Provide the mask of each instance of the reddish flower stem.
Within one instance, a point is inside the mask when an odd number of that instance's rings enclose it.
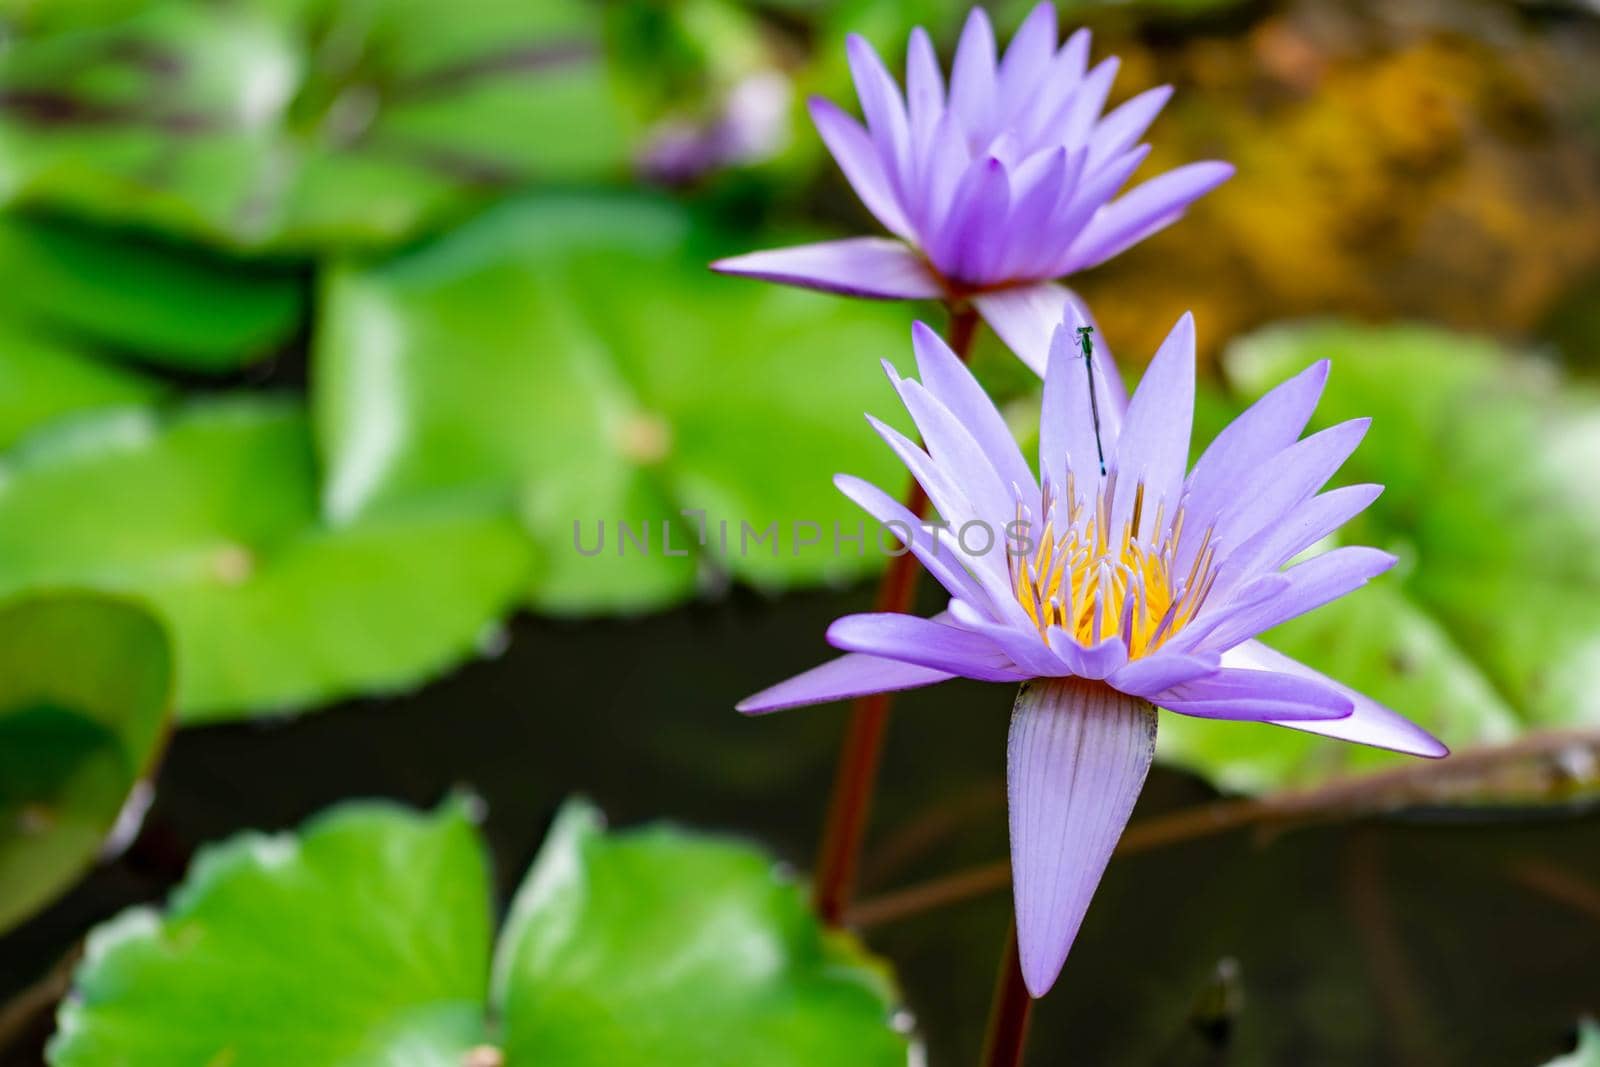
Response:
[[[1020,968],[1019,953],[1015,924],[1010,929],[1001,962],[989,1018],[982,1060],[983,1067],[1018,1067],[1022,1064],[1033,1000],[1026,988]]]
[[[814,875],[813,902],[823,922],[838,926],[850,904],[881,758],[881,753],[893,694],[875,694],[854,700],[836,766],[835,779]],[[873,610],[880,612],[907,612],[912,608],[920,572],[914,556],[908,551],[891,559],[878,587]],[[975,311],[966,306],[951,309],[948,344],[963,362],[968,358],[979,320]],[[926,516],[928,501],[920,486],[913,480],[904,505],[920,519]]]

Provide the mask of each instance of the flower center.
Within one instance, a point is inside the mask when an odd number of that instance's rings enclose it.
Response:
[[[1092,646],[1113,636],[1122,636],[1131,659],[1158,649],[1197,615],[1215,579],[1215,547],[1208,529],[1189,567],[1180,574],[1176,557],[1185,517],[1181,505],[1169,524],[1160,507],[1144,533],[1144,485],[1137,484],[1131,516],[1113,530],[1110,518],[1115,491],[1115,474],[1105,484],[1090,508],[1077,498],[1073,476],[1069,471],[1064,502],[1046,484],[1041,503],[1043,527],[1035,539],[1032,519],[1019,502],[1017,520],[1028,535],[1007,542],[1008,565],[1015,596],[1048,644],[1054,627],[1085,646]]]

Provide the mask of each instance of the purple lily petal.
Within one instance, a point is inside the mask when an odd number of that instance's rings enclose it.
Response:
[[[1138,660],[1131,660],[1108,677],[1107,682],[1121,692],[1150,699],[1175,686],[1213,674],[1219,669],[1219,659],[1215,654],[1199,655],[1158,653]]]
[[[1190,203],[1212,190],[1234,174],[1234,166],[1219,161],[1190,164],[1145,182],[1099,212],[1073,243],[1066,261],[1066,271],[1089,270],[1181,216]]]
[[[718,273],[742,275],[819,290],[873,299],[941,299],[944,287],[919,255],[905,244],[887,238],[854,238],[759,252],[721,259],[710,265]]]
[[[850,34],[846,40],[847,59],[866,120],[867,128],[892,187],[897,191],[902,190],[910,167],[910,129],[904,101],[897,85],[872,47],[860,35]]]
[[[1223,662],[1226,666],[1274,671],[1319,681],[1347,697],[1353,704],[1353,713],[1347,718],[1329,721],[1275,721],[1274,724],[1337,739],[1428,758],[1441,758],[1449,755],[1449,749],[1430,733],[1391,710],[1258,641],[1248,641],[1224,653]]]
[[[1290,585],[1278,595],[1243,612],[1217,628],[1202,643],[1203,647],[1224,650],[1353,591],[1374,577],[1392,568],[1397,561],[1391,554],[1365,546],[1349,546],[1332,550],[1289,569],[1283,575]]]
[[[970,300],[985,322],[1009,349],[1038,374],[1044,377],[1053,336],[1065,321],[1095,325],[1094,319],[1081,299],[1068,288],[1052,283],[995,290],[974,295]],[[1120,425],[1120,413],[1126,405],[1126,390],[1109,351],[1096,332],[1095,367],[1108,388],[1104,397],[1108,402],[1102,416],[1110,415],[1113,425]]]
[[[1186,483],[1189,517],[1202,525],[1208,523],[1238,496],[1238,486],[1299,438],[1315,409],[1327,379],[1329,364],[1324,359],[1272,389],[1218,434],[1197,461]],[[1187,562],[1180,553],[1180,563]]]
[[[753,695],[738,703],[735,708],[742,713],[756,715],[796,707],[848,699],[883,692],[892,692],[921,687],[948,680],[955,675],[894,660],[859,654],[850,654],[836,658]]]
[[[906,240],[913,239],[913,230],[900,203],[890,176],[886,173],[871,137],[862,126],[831,101],[814,96],[808,103],[813,122],[829,151],[865,206],[886,229]]]
[[[1225,667],[1208,676],[1181,683],[1150,698],[1157,706],[1182,714],[1205,718],[1256,721],[1290,721],[1338,719],[1350,716],[1355,708],[1352,700],[1324,681],[1266,670]]]
[[[1110,384],[1101,372],[1103,362],[1097,358],[1085,372],[1075,329],[1083,322],[1069,306],[1068,316],[1051,341],[1049,365],[1045,375],[1040,426],[1039,467],[1043,478],[1058,487],[1064,486],[1069,467],[1083,487],[1101,482],[1100,457],[1103,453],[1107,471],[1114,465],[1121,421],[1109,400]],[[1100,411],[1099,436],[1097,440],[1092,412]],[[1089,374],[1094,373],[1094,408],[1091,404]],[[1108,399],[1101,411],[1100,398]]]
[[[1160,86],[1138,94],[1105,116],[1095,128],[1089,143],[1088,166],[1093,169],[1134,145],[1147,130],[1172,95],[1172,86]]]
[[[902,433],[868,414],[867,422],[885,441],[922,487],[941,519],[958,530],[969,522],[984,521],[963,490],[941,466],[934,462],[930,456]],[[979,560],[992,561],[997,553],[993,552],[986,555],[972,557],[975,562]]]
[[[1002,650],[986,637],[960,627],[917,616],[894,613],[871,613],[845,616],[835,621],[826,632],[829,643],[843,651],[860,653],[894,660],[983,681],[1017,681],[1027,677],[1027,672],[1018,670]]]
[[[1142,788],[1155,750],[1156,714],[1147,702],[1122,695],[1103,685],[1067,679],[1029,683],[1021,689],[1014,708],[1008,744],[1008,786],[1013,880],[1020,961],[1025,983],[1034,998],[1046,994],[1058,976],[1092,898]]]
[[[907,53],[907,103],[912,141],[913,172],[910,177],[914,187],[920,186],[936,128],[946,109],[944,81],[930,37],[920,26],[912,30]]]
[[[1195,337],[1193,316],[1186,313],[1172,330],[1153,359],[1129,403],[1121,430],[1115,462],[1118,488],[1110,529],[1116,530],[1132,515],[1136,500],[1136,485],[1144,485],[1141,521],[1161,511],[1169,515],[1175,513],[1187,464],[1189,441],[1193,420],[1195,368]]]
[[[948,533],[926,527],[909,509],[872,484],[851,475],[837,475],[834,480],[841,492],[864,509],[877,521],[884,524],[952,596],[973,604],[989,604],[989,595],[971,574],[959,564],[958,548]]]
[[[1055,53],[1057,29],[1056,11],[1053,3],[1045,2],[1036,5],[1025,19],[1007,49],[999,67],[997,90],[1000,97],[1009,102],[1025,95],[1046,73]]]
[[[993,601],[999,621],[984,618],[973,605],[953,598],[949,610],[951,617],[961,625],[987,637],[1004,650],[1016,665],[1035,677],[1055,677],[1070,673],[1057,655],[1039,639],[1026,615],[1013,596],[1006,595]]]
[[[983,131],[990,127],[995,106],[996,86],[996,46],[992,25],[982,7],[974,7],[967,18],[957,46],[951,73],[949,106],[969,132]]]
[[[1202,527],[1213,528],[1213,541],[1223,546],[1241,546],[1269,526],[1282,521],[1288,514],[1313,497],[1334,474],[1363,439],[1371,420],[1358,418],[1323,430],[1284,449],[1237,486],[1235,498],[1224,503],[1219,514],[1213,517],[1192,512],[1177,559],[1180,567],[1186,566],[1204,535]]]
[[[915,380],[898,378],[890,368],[891,381],[922,436],[928,454],[954,481],[965,487],[967,497],[981,515],[1005,514],[1014,504],[1015,492],[1002,479],[986,452],[962,422]]]
[[[1223,557],[1213,592],[1216,597],[1226,597],[1231,591],[1260,573],[1274,571],[1336,530],[1365,509],[1382,493],[1382,485],[1362,484],[1332,490],[1306,501],[1278,523],[1267,526],[1239,548]]]
[[[1003,482],[1008,486],[1035,486],[1036,482],[1002,415],[969,370],[937,334],[920,321],[913,324],[913,344],[919,375],[925,387],[942,401],[948,409],[966,428],[986,453]]]
[[[1110,637],[1088,648],[1077,643],[1061,627],[1054,627],[1050,632],[1050,645],[1058,657],[1072,674],[1078,677],[1091,680],[1102,680],[1109,677],[1129,661],[1127,648],[1121,637]]]

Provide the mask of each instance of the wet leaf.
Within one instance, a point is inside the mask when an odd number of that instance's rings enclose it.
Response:
[[[128,602],[90,594],[62,594],[12,602],[0,609],[0,932],[33,913],[70,885],[93,861],[138,781],[152,767],[170,717],[172,694],[172,662],[168,640],[160,624],[147,612]]]
[[[285,344],[299,328],[305,302],[299,277],[287,268],[253,267],[155,242],[65,221],[33,219],[13,214],[0,219],[0,273],[8,282],[0,294],[0,307],[56,334],[99,343],[116,354],[129,354],[144,362],[203,372],[232,370]]]
[[[6,146],[0,184],[20,199],[196,236],[233,247],[304,250],[395,242],[480,201],[488,194],[534,179],[570,180],[616,173],[626,160],[630,124],[614,93],[600,49],[600,11],[581,0],[542,0],[537,5],[471,0],[448,11],[426,0],[253,0],[233,5],[169,0],[109,16],[100,4],[21,13],[20,32],[0,61],[0,143]]]
[[[839,470],[862,475],[897,492],[905,474],[861,419],[866,410],[889,415],[900,408],[877,363],[882,357],[911,364],[907,311],[710,274],[704,264],[720,250],[681,210],[654,199],[573,195],[507,203],[436,243],[375,266],[348,265],[331,273],[315,347],[315,414],[328,477],[325,510],[338,519],[403,513],[421,501],[447,499],[455,506],[514,506],[543,552],[528,600],[541,609],[560,612],[646,609],[684,598],[702,575],[723,571],[766,588],[854,577],[882,563],[873,530],[830,482]],[[648,553],[621,539],[619,522],[650,527]],[[847,537],[864,531],[864,542],[833,542],[835,522]]]
[[[426,816],[377,802],[347,805],[314,820],[297,834],[243,835],[203,853],[164,913],[138,907],[94,931],[48,1054],[53,1067],[122,1062],[228,1063],[232,1067],[475,1062],[598,1064],[633,1062],[689,1067],[841,1063],[871,1067],[906,1064],[908,1040],[891,1027],[892,997],[886,972],[843,935],[825,933],[805,911],[799,888],[774,874],[772,861],[753,848],[662,827],[605,835],[592,808],[572,804],[564,810],[515,904],[491,966],[489,881],[485,851],[462,801]]]
[[[313,459],[305,419],[298,406],[285,400],[242,398],[193,406],[166,420],[146,412],[112,412],[36,436],[0,466],[0,593],[73,585],[148,597],[172,628],[178,650],[180,715],[186,722],[316,704],[344,695],[410,686],[472,654],[524,582],[528,551],[513,522],[493,516],[420,515],[329,530],[317,518]]]
[[[558,1063],[572,1067],[635,1063],[785,1067],[832,1063],[905,1065],[907,1040],[889,1026],[892,989],[886,974],[846,935],[825,932],[807,911],[801,888],[775,873],[772,860],[748,846],[664,827],[606,835],[594,810],[571,804],[557,820],[511,911],[497,957],[493,995],[504,1024],[503,1045],[510,1063]]]
[[[1422,723],[1454,748],[1507,741],[1529,729],[1600,724],[1600,499],[1591,470],[1600,440],[1600,398],[1582,387],[1559,384],[1552,367],[1477,339],[1425,327],[1370,328],[1317,324],[1267,330],[1232,346],[1224,366],[1246,401],[1318,358],[1331,357],[1334,369],[1312,429],[1363,415],[1374,419],[1369,435],[1339,476],[1339,483],[1378,482],[1387,487],[1376,503],[1339,535],[1343,543],[1374,544],[1400,555],[1401,566],[1363,590],[1272,632],[1268,642]],[[1164,756],[1198,769],[1229,788],[1252,791],[1300,785],[1401,759],[1357,746],[1246,725],[1181,722],[1174,715],[1163,721]]]
[[[0,450],[9,447],[30,432],[56,418],[74,413],[144,403],[158,399],[167,391],[158,383],[95,357],[75,344],[8,316],[0,316]]]
[[[244,834],[202,852],[164,914],[150,907],[133,908],[93,931],[47,1056],[55,1067],[115,1063],[226,1063],[233,1067],[300,1067],[392,1063],[455,1065],[484,1037],[483,999],[487,982],[491,926],[489,874],[481,841],[459,802],[426,816],[374,803],[347,805],[312,821],[298,834]]]

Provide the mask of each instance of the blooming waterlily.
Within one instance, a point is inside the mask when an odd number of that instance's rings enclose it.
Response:
[[[1032,10],[1001,59],[987,14],[975,7],[964,26],[947,88],[930,40],[920,27],[910,35],[904,95],[870,45],[857,35],[848,38],[848,59],[866,121],[865,127],[827,99],[813,98],[809,108],[820,135],[867,208],[895,238],[861,237],[738,256],[712,265],[721,271],[858,296],[971,303],[1006,343],[1043,373],[1050,332],[1071,294],[1052,280],[1098,265],[1179,218],[1189,204],[1233,174],[1231,165],[1211,161],[1180,167],[1116,196],[1149,153],[1140,139],[1170,95],[1170,87],[1151,89],[1102,115],[1120,61],[1112,57],[1088,69],[1090,34],[1081,29],[1058,47],[1054,5],[1046,1]]]
[[[918,323],[913,340],[920,382],[888,373],[927,445],[870,420],[929,496],[945,525],[925,526],[884,491],[851,476],[837,477],[838,488],[891,530],[951,595],[948,610],[931,619],[892,613],[850,615],[831,625],[827,640],[848,654],[749,698],[738,706],[747,714],[932,684],[956,677],[1021,684],[1010,728],[1008,758],[1009,819],[1020,961],[1027,986],[1036,997],[1053,985],[1144,781],[1155,750],[1158,708],[1199,718],[1250,720],[1428,757],[1447,754],[1441,742],[1391,710],[1254,640],[1257,634],[1354,590],[1393,565],[1394,557],[1371,547],[1338,547],[1286,566],[1370,504],[1382,487],[1361,484],[1320,491],[1364,436],[1368,420],[1348,421],[1300,439],[1325,383],[1329,365],[1319,362],[1271,391],[1223,431],[1186,475],[1194,402],[1194,326],[1189,315],[1179,320],[1128,402],[1107,366],[1079,355],[1073,331],[1082,324],[1071,309],[1049,346],[1036,478],[982,387],[937,335]]]

